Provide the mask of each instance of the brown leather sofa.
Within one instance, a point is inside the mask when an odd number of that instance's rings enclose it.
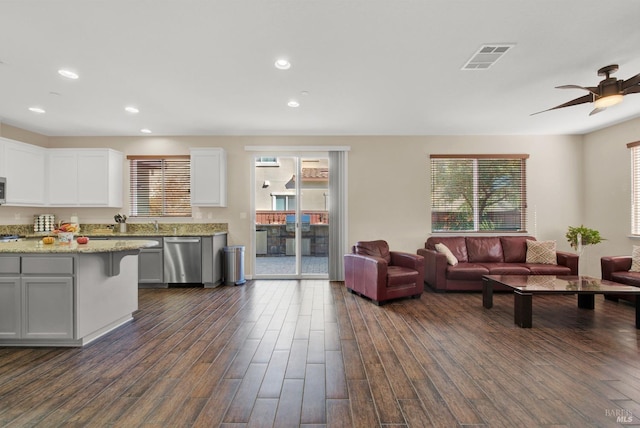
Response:
[[[425,260],[424,282],[436,291],[482,291],[482,276],[490,274],[501,275],[577,275],[579,255],[573,253],[556,251],[557,265],[526,263],[527,240],[536,240],[530,236],[454,236],[440,237],[434,236],[428,238],[424,248],[416,250],[418,254],[423,256]],[[439,253],[434,249],[437,242],[446,245],[459,262],[454,266],[448,264],[445,254]]]
[[[640,272],[628,272],[632,264],[632,256],[606,256],[601,258],[601,273],[602,279],[633,286],[640,287]],[[623,299],[636,304],[636,296],[620,295],[605,295],[605,299],[616,301],[619,299]]]
[[[424,274],[424,261],[422,256],[404,252],[390,251],[387,242],[382,240],[374,241],[359,241],[352,249],[352,254],[344,254],[345,278],[345,285],[347,290],[369,298],[377,305],[393,299],[404,297],[420,297],[424,290],[423,278]]]

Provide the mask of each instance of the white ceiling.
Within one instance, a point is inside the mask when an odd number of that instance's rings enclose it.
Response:
[[[582,90],[553,88],[567,83],[594,87],[601,79],[596,70],[612,63],[621,65],[615,76],[624,80],[640,72],[640,1],[630,0],[159,0],[0,0],[0,122],[50,136],[103,136],[140,135],[140,128],[150,128],[154,135],[366,135],[581,134],[640,116],[640,94],[627,95],[623,103],[589,118],[592,105],[581,105],[534,115],[529,115],[586,94]],[[488,71],[461,71],[462,67],[482,44],[514,42],[515,46]],[[64,67],[77,71],[81,78],[72,82],[57,75],[57,70]],[[273,65],[282,56],[294,64],[288,72],[275,69]],[[140,107],[137,116],[123,112],[126,104]],[[44,108],[47,114],[36,114],[27,110],[34,105]],[[291,97],[302,103],[298,109],[286,106]]]

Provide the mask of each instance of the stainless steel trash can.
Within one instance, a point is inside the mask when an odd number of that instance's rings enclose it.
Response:
[[[224,247],[224,281],[225,285],[243,285],[246,281],[244,275],[244,259],[245,247],[241,245],[237,245],[235,246],[228,246]]]

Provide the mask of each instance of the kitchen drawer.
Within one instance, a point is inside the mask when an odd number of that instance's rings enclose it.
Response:
[[[20,274],[20,256],[7,256],[5,257],[0,257],[0,274]]]
[[[48,275],[63,274],[73,275],[73,257],[50,257],[52,256],[44,257],[35,256],[33,257],[22,257],[22,274],[44,274]]]

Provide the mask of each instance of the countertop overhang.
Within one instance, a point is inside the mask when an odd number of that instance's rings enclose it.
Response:
[[[147,240],[135,240],[129,239],[123,240],[114,239],[112,240],[91,240],[86,244],[79,244],[74,241],[67,244],[59,243],[49,244],[45,244],[40,240],[25,240],[14,242],[10,242],[0,243],[0,254],[13,253],[19,253],[28,254],[32,253],[39,254],[66,253],[76,253],[80,254],[87,253],[108,253],[138,250],[142,248],[154,247],[158,245],[157,241]]]

